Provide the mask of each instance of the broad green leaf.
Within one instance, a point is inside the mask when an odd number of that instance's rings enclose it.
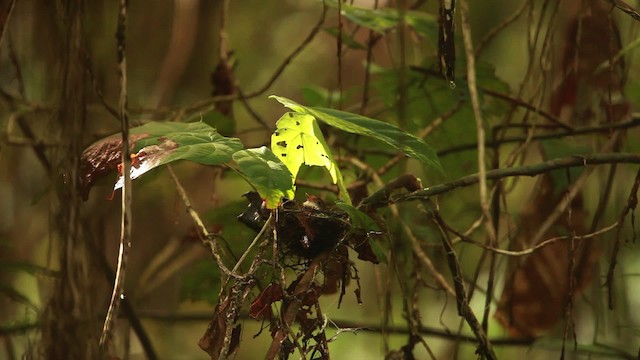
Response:
[[[149,136],[137,141],[134,147],[134,151],[140,151],[147,147],[162,144],[169,140],[176,143],[176,148],[163,159],[163,163],[184,159],[207,165],[217,165],[230,161],[233,153],[239,150],[243,147],[239,139],[223,137],[215,129],[203,122],[186,123],[174,122],[151,122],[142,126],[131,129],[130,134],[146,134]]]
[[[285,98],[276,96],[270,96],[281,103],[285,106],[299,113],[311,115],[317,119],[344,131],[374,138],[386,143],[401,151],[411,157],[421,161],[443,174],[443,171],[436,153],[428,144],[421,139],[398,128],[391,124],[359,115],[332,109],[313,107],[306,107]]]
[[[246,176],[246,180],[254,186],[260,195],[266,202],[267,209],[275,209],[280,203],[283,197],[293,199],[295,195],[294,188],[294,178],[284,163],[269,149],[264,146],[258,149],[248,149],[239,151],[233,154],[233,159],[238,165],[240,172]]]
[[[151,122],[142,126],[130,129],[130,139],[135,157],[132,161],[131,178],[134,179],[154,168],[178,160],[188,160],[207,165],[217,165],[230,161],[232,154],[243,147],[239,139],[223,137],[213,128],[203,122],[189,123],[167,122]],[[113,189],[121,188],[123,184],[123,179],[121,175]],[[113,150],[119,154],[119,150],[116,146]],[[115,139],[121,139],[117,135]]]
[[[276,123],[276,129],[271,138],[271,149],[287,167],[295,179],[302,164],[313,166],[324,166],[330,173],[335,184],[337,181],[337,167],[335,163],[331,158],[330,151],[322,133],[314,117],[310,115],[290,112],[283,115]]]

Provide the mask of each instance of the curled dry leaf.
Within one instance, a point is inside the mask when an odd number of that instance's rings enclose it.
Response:
[[[271,283],[263,290],[260,294],[251,304],[249,312],[250,316],[256,319],[270,319],[272,315],[271,306],[272,303],[282,300],[283,296],[282,289],[279,284]]]
[[[95,182],[109,173],[118,169],[121,162],[122,138],[121,134],[115,134],[97,142],[85,149],[81,156],[79,185],[81,194],[84,200],[87,200],[91,188]],[[149,134],[134,134],[129,137],[130,149],[133,149],[137,141],[149,137]]]
[[[228,325],[227,316],[231,306],[231,297],[228,296],[217,303],[214,313],[214,317],[207,328],[205,333],[199,341],[198,346],[210,355],[212,359],[218,359],[223,349]],[[237,324],[232,331],[227,355],[233,354],[237,349],[240,339],[241,326]]]

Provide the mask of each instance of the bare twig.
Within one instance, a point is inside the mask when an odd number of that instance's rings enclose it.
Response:
[[[583,235],[571,235],[554,237],[543,241],[530,248],[519,251],[506,250],[489,246],[483,243],[474,240],[466,235],[459,232],[447,224],[445,222],[445,226],[447,230],[455,234],[464,242],[470,243],[497,254],[514,257],[517,257],[529,255],[539,250],[544,247],[548,246],[560,241],[568,240],[572,238],[576,241],[579,241],[594,238],[610,231],[618,227],[620,223],[616,222],[615,223],[596,231]]]
[[[485,47],[490,41],[494,39],[496,35],[500,33],[507,27],[511,24],[515,22],[524,12],[529,1],[522,1],[522,3],[518,9],[506,19],[487,32],[485,36],[481,40],[476,47],[475,53],[477,58],[481,54]]]
[[[557,221],[571,204],[573,200],[580,191],[595,168],[587,168],[571,186],[567,194],[567,196],[563,197],[553,211],[546,217],[544,222],[539,227],[537,233],[530,239],[530,244],[537,244],[544,237],[546,233]],[[602,147],[601,150],[606,151],[611,151],[612,147],[618,140],[620,133],[616,132]]]
[[[217,250],[214,239],[222,242],[224,246],[220,249],[231,259],[237,261],[237,259],[230,249],[229,246],[223,238],[210,233],[205,226],[196,210],[192,206],[187,194],[176,175],[171,166],[167,164],[167,167],[178,192],[182,199],[187,211],[202,235],[202,244],[209,247],[221,271],[231,277],[233,273],[226,267]]]
[[[126,32],[127,0],[120,0],[116,35],[117,41],[118,72],[120,84],[119,109],[119,116],[122,128],[122,156],[124,184],[122,190],[122,203],[121,228],[119,250],[115,281],[110,303],[104,324],[100,340],[100,345],[104,348],[111,337],[111,331],[117,316],[119,306],[121,301],[124,296],[124,291],[123,287],[129,249],[131,245],[131,203],[132,199],[131,192],[132,191],[130,174],[131,164],[129,141],[129,123],[127,111],[127,82],[126,45]]]
[[[467,82],[476,124],[477,137],[479,192],[480,204],[485,220],[485,227],[490,243],[495,243],[496,236],[488,201],[487,192],[487,183],[485,157],[485,139],[484,124],[478,95],[478,91],[476,81],[475,62],[475,58],[471,35],[471,30],[468,17],[469,13],[468,4],[466,0],[460,0],[460,4],[461,24],[467,62]]]
[[[468,324],[475,336],[479,347],[477,352],[487,359],[493,360],[497,358],[494,352],[490,341],[470,306],[468,300],[465,288],[462,274],[457,256],[453,248],[447,233],[443,225],[444,222],[437,210],[433,210],[432,215],[434,220],[441,232],[441,238],[447,257],[449,267],[454,280],[454,285],[456,296],[459,315],[463,317]]]
[[[622,11],[629,15],[634,19],[637,21],[640,21],[640,13],[631,6],[625,2],[621,0],[607,0],[611,3],[617,8]]]
[[[321,29],[324,23],[327,10],[327,8],[324,4],[322,14],[320,19],[308,35],[303,41],[291,54],[286,57],[278,68],[274,72],[267,82],[263,86],[256,90],[252,92],[245,95],[244,98],[247,99],[259,96],[266,92],[280,76],[285,69],[296,56],[310,44],[317,34]]]

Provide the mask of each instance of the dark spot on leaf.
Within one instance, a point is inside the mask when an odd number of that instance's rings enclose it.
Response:
[[[278,131],[275,131],[274,134],[275,136],[279,136],[280,135]]]
[[[288,155],[286,153],[282,153],[281,155],[282,157],[286,157]]]
[[[296,125],[298,125],[299,127],[300,123],[299,121],[298,121],[296,121]]]
[[[284,141],[280,141],[276,143],[278,146],[285,147],[286,149],[287,145],[286,141],[282,140]]]
[[[292,113],[288,113],[289,117],[294,117],[294,114]]]
[[[302,149],[303,147],[303,145],[299,145],[295,148],[298,149]]]

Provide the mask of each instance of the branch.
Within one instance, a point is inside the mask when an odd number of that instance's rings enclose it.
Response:
[[[202,244],[209,247],[221,271],[228,276],[234,275],[225,265],[220,256],[216,250],[214,239],[222,240],[224,247],[221,248],[226,254],[230,258],[237,261],[237,259],[226,242],[223,238],[210,233],[209,232],[196,211],[191,204],[187,194],[176,175],[171,166],[167,164],[167,168],[175,184],[179,194],[186,208],[187,212],[191,217],[194,223],[199,230],[202,236]]]
[[[620,246],[620,237],[626,215],[631,211],[631,227],[635,226],[634,222],[635,212],[638,202],[637,193],[640,186],[640,170],[639,168],[637,174],[625,207],[622,212],[618,221],[618,227],[610,261],[610,265],[607,274],[605,286],[608,288],[608,306],[610,310],[613,310],[613,287],[614,273],[617,262],[617,257]],[[633,232],[635,238],[635,227]]]
[[[640,126],[640,113],[635,113],[629,121],[612,124],[600,125],[576,129],[570,132],[556,133],[537,135],[529,137],[524,136],[516,137],[506,137],[502,139],[489,141],[485,143],[487,147],[493,147],[504,144],[511,143],[519,143],[530,140],[541,140],[563,138],[570,136],[587,135],[597,133],[604,133],[608,134],[617,129],[625,129]],[[436,153],[441,157],[452,153],[469,150],[474,150],[478,147],[476,143],[471,143],[455,146],[438,151]]]
[[[492,170],[486,172],[486,179],[491,180],[517,176],[534,176],[555,170],[573,167],[602,164],[623,163],[627,163],[640,164],[640,154],[626,153],[596,153],[598,154],[580,155],[555,159],[532,165],[523,166]],[[473,174],[450,182],[429,187],[403,195],[393,199],[389,199],[390,202],[402,202],[427,198],[448,192],[457,188],[469,186],[478,183],[479,179],[478,174]]]
[[[471,102],[476,122],[478,158],[479,194],[480,205],[484,219],[485,227],[488,238],[489,244],[495,244],[497,240],[496,229],[493,224],[493,216],[490,211],[489,203],[487,195],[487,182],[485,158],[485,140],[484,123],[481,110],[476,81],[475,60],[475,55],[472,42],[470,22],[468,18],[469,12],[468,4],[466,0],[461,0],[460,4],[461,22],[462,32],[467,60],[467,83],[471,99]],[[487,351],[490,352],[490,344],[487,344]]]
[[[491,343],[487,335],[470,306],[464,285],[464,281],[459,261],[444,227],[444,222],[437,210],[431,211],[434,219],[441,233],[441,238],[446,254],[448,263],[454,282],[458,311],[459,315],[463,317],[468,324],[474,334],[479,346],[477,353],[482,355],[488,359],[497,359],[496,355],[493,350]]]
[[[117,43],[118,70],[120,86],[119,107],[119,116],[122,128],[122,156],[124,184],[122,190],[122,203],[121,226],[120,241],[117,268],[114,286],[108,311],[105,320],[100,340],[100,346],[105,347],[107,342],[111,336],[111,330],[115,321],[120,303],[124,295],[123,286],[129,249],[131,245],[131,204],[132,200],[131,191],[132,190],[130,173],[131,163],[129,141],[129,122],[127,112],[127,75],[126,54],[125,50],[126,42],[126,32],[127,0],[120,0],[116,35]]]

